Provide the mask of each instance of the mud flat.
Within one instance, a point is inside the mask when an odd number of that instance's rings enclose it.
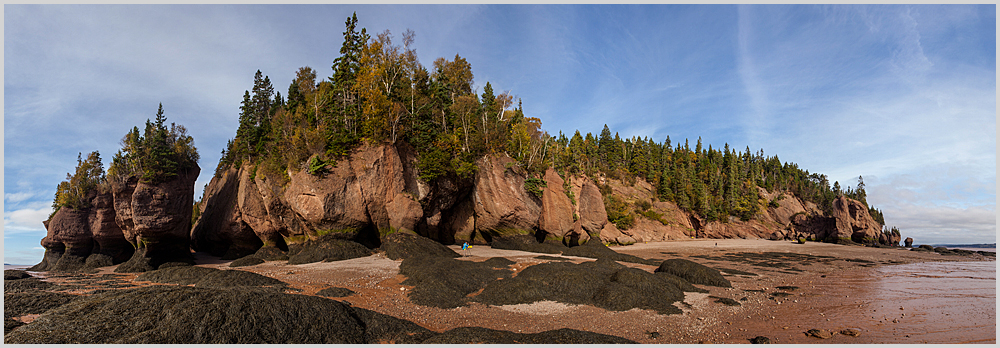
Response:
[[[461,327],[476,327],[520,333],[537,333],[561,329],[572,329],[614,336],[641,343],[746,343],[758,336],[768,337],[771,343],[995,343],[995,258],[978,255],[940,255],[933,252],[814,243],[798,244],[787,241],[744,240],[687,240],[614,247],[615,251],[649,260],[686,259],[720,270],[733,288],[694,285],[707,292],[683,292],[683,300],[673,303],[683,314],[663,314],[647,309],[613,311],[589,305],[549,301],[504,305],[486,305],[475,301],[482,290],[466,294],[467,303],[450,309],[415,304],[411,297],[415,289],[400,272],[401,261],[390,260],[382,253],[350,260],[292,265],[282,260],[231,269],[228,262],[197,253],[197,267],[244,270],[286,282],[285,293],[314,296],[324,296],[359,308],[409,321],[438,334]],[[114,275],[110,266],[92,274],[36,274],[57,285],[58,292],[77,295],[157,285],[133,275]],[[459,261],[486,262],[492,258],[507,259],[494,267],[515,276],[529,267],[548,262],[587,263],[595,259],[475,246]],[[656,265],[618,262],[624,266],[654,272]],[[830,338],[817,338],[806,334],[811,328],[832,333]],[[28,322],[38,316],[18,318]]]

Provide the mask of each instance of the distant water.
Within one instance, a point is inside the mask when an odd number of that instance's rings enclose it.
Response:
[[[33,265],[16,265],[4,264],[4,270],[23,270],[28,268],[32,266]]]
[[[964,247],[957,247],[951,248],[953,247],[948,247],[948,249],[958,249],[974,251],[996,252],[996,248],[984,248]]]

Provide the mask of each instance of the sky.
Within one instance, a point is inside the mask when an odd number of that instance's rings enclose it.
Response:
[[[884,212],[886,222],[920,244],[996,243],[996,5],[628,5],[9,5],[4,5],[4,151],[4,263],[35,264],[42,258],[41,240],[56,187],[75,168],[77,154],[100,150],[106,168],[126,132],[152,118],[161,102],[168,121],[186,126],[201,155],[196,200],[210,179],[225,143],[235,135],[242,94],[252,87],[254,73],[260,69],[284,95],[298,68],[312,66],[321,78],[332,76],[331,62],[339,55],[345,19],[356,11],[360,25],[372,34],[389,30],[399,43],[406,28],[416,32],[414,47],[423,66],[431,68],[434,58],[461,55],[472,65],[476,89],[488,83],[521,99],[526,116],[540,118],[549,134],[599,133],[605,124],[623,137],[648,137],[660,143],[669,135],[673,142],[702,139],[706,146],[758,150],[852,188],[863,175],[869,203]]]

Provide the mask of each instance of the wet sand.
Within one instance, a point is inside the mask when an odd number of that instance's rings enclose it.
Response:
[[[402,318],[439,332],[457,327],[476,326],[520,332],[538,332],[561,328],[569,328],[619,336],[642,343],[746,343],[755,336],[766,336],[774,343],[996,343],[995,286],[995,259],[893,249],[885,249],[815,243],[799,244],[786,241],[745,240],[688,240],[615,247],[615,251],[651,259],[683,258],[722,269],[734,288],[702,287],[711,293],[687,293],[684,301],[676,304],[685,312],[679,315],[661,315],[649,310],[610,311],[586,305],[569,305],[549,301],[511,306],[488,306],[475,303],[465,307],[445,309],[415,305],[406,297],[412,287],[399,284],[406,278],[398,273],[399,261],[388,260],[382,255],[335,262],[291,265],[279,260],[237,269],[254,272],[284,281],[299,290],[289,292],[313,296],[322,289],[337,285],[357,292],[343,299],[355,306]],[[480,261],[497,256],[515,260],[514,272],[547,260],[535,258],[541,254],[476,246],[462,260]],[[859,329],[859,337],[836,334],[827,340],[807,336],[803,333],[814,328],[836,332],[848,328]],[[198,253],[198,266],[228,269],[229,262]],[[740,307],[715,302],[717,297],[740,301]],[[652,272],[656,266],[625,264]],[[114,267],[104,267],[95,277],[111,273]],[[69,278],[49,277],[52,282],[65,283]],[[590,261],[586,258],[563,257],[574,262]],[[115,278],[131,282],[136,275]]]

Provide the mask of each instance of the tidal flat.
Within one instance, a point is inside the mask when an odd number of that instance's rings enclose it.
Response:
[[[283,294],[323,298],[323,305],[372,314],[367,317],[399,330],[373,336],[375,341],[358,341],[379,343],[456,342],[551,342],[584,343],[587,338],[599,342],[672,343],[749,343],[753,338],[766,337],[772,343],[995,343],[995,258],[978,254],[962,255],[910,250],[903,248],[873,248],[820,243],[799,244],[788,241],[744,240],[685,240],[611,247],[616,252],[651,261],[686,259],[719,270],[732,287],[691,284],[674,304],[678,312],[639,308],[611,310],[591,304],[549,300],[512,304],[485,304],[477,299],[491,283],[489,279],[463,286],[480,287],[460,296],[454,306],[437,306],[414,303],[414,294],[424,291],[399,270],[402,262],[386,258],[384,253],[349,260],[292,265],[285,261],[270,261],[243,267],[230,267],[231,261],[196,253],[197,267],[245,271],[276,280],[251,291],[245,288],[261,282],[244,281],[237,291],[200,278],[186,281],[207,299],[213,292],[240,291],[239,296],[261,298]],[[9,333],[32,328],[31,322],[67,317],[56,310],[73,300],[98,295],[113,299],[115,292],[169,285],[169,275],[115,274],[109,266],[92,273],[29,273],[49,285],[36,287],[38,279],[5,280],[5,342],[11,343]],[[457,261],[486,265],[502,277],[514,279],[522,272],[533,272],[533,266],[555,262],[596,265],[595,259],[475,246]],[[658,262],[637,263],[617,261],[607,267],[627,267],[655,274]],[[191,332],[176,332],[176,336],[199,341]],[[19,303],[31,303],[30,310],[14,308]],[[195,272],[200,277],[211,277],[218,272]],[[193,327],[179,326],[175,330],[198,331]],[[631,294],[618,294],[614,299],[626,299]],[[23,295],[30,292],[61,295]],[[13,283],[32,281],[19,288]],[[459,272],[446,277],[457,278],[464,276]]]

